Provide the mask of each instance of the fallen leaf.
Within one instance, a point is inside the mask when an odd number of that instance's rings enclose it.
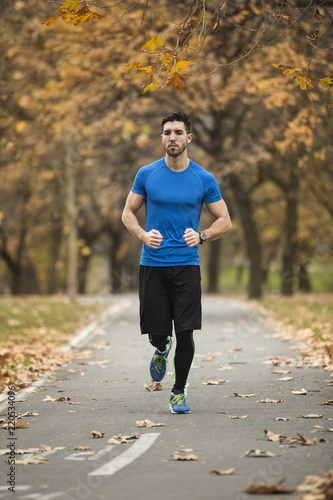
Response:
[[[274,419],[276,420],[274,421],[287,421],[292,419],[288,417],[278,417]]]
[[[247,451],[243,453],[240,457],[241,458],[248,457],[246,456],[257,457],[274,457],[275,455],[274,453],[267,451],[263,451],[258,449],[254,449],[254,450]]]
[[[305,493],[309,493],[309,495],[298,497],[301,500],[323,500],[331,498],[333,482],[333,469],[327,471],[323,471],[325,478],[321,477],[312,475],[306,476],[304,483],[296,487],[296,491]]]
[[[138,427],[145,427],[149,428],[154,427],[160,427],[168,425],[164,423],[155,423],[147,419],[143,420],[139,420],[135,422],[137,428]]]
[[[265,436],[271,441],[276,442],[282,440],[280,439],[285,439],[285,436],[279,435],[281,434],[276,434],[271,431],[267,430],[264,430]]]
[[[310,445],[315,445],[316,443],[316,439],[310,440],[306,439],[305,437],[298,433],[299,439],[297,442],[299,442],[299,444],[307,446]]]
[[[91,361],[87,362],[88,365],[103,365],[111,362],[111,359],[103,359],[105,360]]]
[[[173,454],[172,457],[174,460],[181,461],[194,461],[198,460],[198,456],[197,456],[193,454],[183,455]]]
[[[286,377],[288,376],[284,377],[278,378],[278,381],[287,381],[294,380],[294,377]]]
[[[292,390],[292,393],[295,395],[306,395],[307,393],[306,389],[302,388],[301,390],[297,390],[297,389]]]
[[[106,434],[103,432],[97,431],[93,430],[95,431],[91,431],[90,434],[93,434],[91,435],[95,438],[104,438],[102,437]]]
[[[265,399],[256,401],[256,402],[263,403],[281,403],[284,401],[282,400],[276,400],[268,398]]]
[[[114,436],[108,440],[108,443],[111,444],[122,444],[131,443],[140,438],[140,434],[135,434],[127,436],[125,435],[119,434],[115,436]]]
[[[152,392],[153,391],[159,391],[163,390],[163,388],[160,382],[155,382],[157,381],[152,380],[150,384],[151,385],[146,385],[145,383],[144,387],[145,389]]]
[[[74,450],[80,450],[82,451],[87,450],[91,450],[91,448],[90,447],[81,445],[82,446],[75,447]]]
[[[247,486],[243,488],[242,489],[243,492],[255,494],[264,494],[281,493],[288,494],[293,492],[296,490],[292,489],[290,490],[285,488],[284,484],[283,486],[283,481],[279,481],[281,482],[271,483],[259,483],[253,482],[251,483]]]
[[[51,396],[47,395],[45,399],[42,400],[45,402],[52,402],[56,401],[56,398],[52,398]]]
[[[206,382],[202,382],[203,385],[222,385],[228,382],[230,382],[230,380],[210,380]]]
[[[229,418],[232,419],[243,419],[248,418],[248,415],[244,415],[240,416],[229,415]]]
[[[233,394],[237,397],[247,398],[255,396],[255,394],[254,393],[246,394],[241,394],[235,393]]]
[[[53,448],[49,446],[45,445],[40,444],[42,445],[40,445],[40,450],[43,452],[49,451],[53,450]]]
[[[270,371],[274,374],[288,374],[293,372],[290,370],[272,370]]]
[[[313,414],[309,414],[307,415],[301,415],[301,418],[322,418],[323,416],[324,415]]]
[[[333,405],[333,399],[331,400],[329,400],[322,403],[324,405]]]
[[[222,366],[218,367],[218,370],[221,371],[230,370],[234,370],[234,367],[227,365],[220,365]]]
[[[21,460],[17,460],[15,461],[15,465],[27,465],[32,464],[36,465],[40,464],[44,464],[48,463],[48,460],[44,457],[40,456],[42,457],[32,457]]]
[[[210,472],[213,474],[219,475],[221,476],[232,475],[235,471],[237,469],[233,468],[229,468],[231,469],[223,470],[214,470]]]

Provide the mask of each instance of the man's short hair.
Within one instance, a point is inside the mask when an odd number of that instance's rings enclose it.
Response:
[[[191,123],[189,120],[188,116],[183,112],[174,112],[176,113],[171,113],[166,116],[165,117],[162,121],[162,133],[165,123],[170,122],[178,121],[184,123],[187,134],[191,134]]]

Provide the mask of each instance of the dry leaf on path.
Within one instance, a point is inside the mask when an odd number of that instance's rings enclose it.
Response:
[[[229,468],[231,469],[223,470],[214,470],[210,472],[213,474],[219,475],[221,476],[232,475],[235,471],[237,469],[233,468]]]
[[[217,368],[220,371],[230,370],[234,370],[234,367],[227,365],[221,365],[221,366]]]
[[[193,454],[183,455],[173,454],[172,457],[174,460],[179,461],[197,461],[199,457]]]
[[[78,450],[82,451],[87,450],[91,450],[91,448],[87,446],[81,445],[76,447],[75,446],[74,450]]]
[[[45,399],[42,400],[45,402],[63,402],[71,400],[73,398],[68,397],[52,398],[51,396],[47,395]]]
[[[254,393],[246,394],[239,394],[235,392],[234,395],[237,397],[247,398],[255,396],[255,394]]]
[[[301,390],[293,389],[292,392],[294,395],[305,395],[307,394],[307,390],[303,388]]]
[[[15,419],[15,423],[14,426],[12,421],[10,424],[10,426],[8,422],[1,427],[1,429],[12,429],[23,428],[27,427],[29,423],[28,421],[18,422]]]
[[[279,381],[287,381],[294,380],[294,377],[290,377],[286,376],[287,377],[283,377],[276,379]]]
[[[281,400],[276,400],[268,398],[265,399],[256,401],[256,402],[261,403],[281,403],[284,401],[280,399]]]
[[[287,421],[292,419],[288,417],[287,417],[277,417],[276,416],[275,421]]]
[[[310,494],[299,497],[298,496],[299,500],[321,500],[328,499],[332,498],[333,478],[333,469],[327,471],[323,471],[325,478],[313,475],[306,476],[304,483],[296,487],[296,491],[306,493]]]
[[[228,382],[230,382],[230,380],[209,380],[206,382],[202,382],[203,385],[222,385]]]
[[[137,428],[138,427],[145,427],[149,428],[154,427],[160,427],[168,425],[164,423],[155,423],[147,419],[143,420],[139,420],[135,422]]]
[[[242,458],[249,456],[254,457],[265,457],[263,458],[270,457],[274,457],[275,455],[274,453],[257,449],[253,449],[245,452],[239,457]]]
[[[40,448],[41,452],[44,452],[53,450],[53,448],[51,446],[43,445],[41,443]]]
[[[49,463],[47,459],[46,458],[41,456],[42,457],[32,457],[21,460],[17,460],[15,461],[15,465],[27,465],[31,464],[36,465],[41,464],[45,464]]]
[[[283,480],[279,482],[273,483],[259,483],[253,482],[251,483],[247,486],[243,488],[242,489],[243,492],[254,494],[264,494],[281,493],[288,494],[294,492],[294,489],[289,490],[288,488],[287,490],[283,484]]]
[[[95,431],[91,431],[90,434],[95,438],[104,438],[102,437],[106,434],[103,432],[102,432],[94,430]]]
[[[140,438],[140,434],[135,434],[126,436],[126,435],[119,434],[115,436],[114,436],[108,440],[108,443],[111,444],[124,444],[131,443]]]
[[[277,442],[281,440],[282,439],[286,439],[286,437],[279,434],[276,434],[271,431],[267,430],[264,430],[265,435],[270,441]]]
[[[150,384],[151,385],[148,385],[144,384],[144,388],[149,391],[151,392],[154,391],[159,391],[163,390],[163,388],[160,382],[155,382],[157,381],[152,380]]]
[[[313,414],[310,414],[306,415],[301,415],[301,418],[309,418],[307,419],[314,418],[322,418],[323,416],[324,415]]]
[[[232,419],[243,419],[248,418],[248,415],[237,416],[233,415],[229,415],[229,418]]]
[[[329,400],[322,403],[324,405],[333,405],[333,399],[331,400]]]
[[[290,370],[280,370],[276,369],[278,370],[271,370],[271,373],[276,374],[289,374],[293,372]]]

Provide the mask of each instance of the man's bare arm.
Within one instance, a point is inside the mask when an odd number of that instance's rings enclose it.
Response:
[[[126,202],[122,215],[122,221],[130,233],[135,236],[140,240],[144,242],[149,247],[157,249],[160,245],[163,239],[163,237],[158,230],[153,229],[148,232],[143,229],[139,223],[136,214],[142,206],[145,200],[145,196],[134,193],[131,191],[128,196]]]

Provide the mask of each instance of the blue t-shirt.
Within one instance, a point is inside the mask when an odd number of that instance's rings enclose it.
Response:
[[[213,175],[191,160],[188,167],[179,173],[168,168],[165,162],[165,157],[147,166],[140,168],[135,178],[131,192],[145,196],[146,214],[146,232],[154,229],[158,230],[164,238],[158,250],[143,244],[140,264],[143,265],[159,267],[164,266],[193,265],[199,265],[198,245],[192,248],[187,247],[183,237],[186,228],[192,228],[197,232],[202,209],[204,203],[212,203],[222,199],[218,184]]]

